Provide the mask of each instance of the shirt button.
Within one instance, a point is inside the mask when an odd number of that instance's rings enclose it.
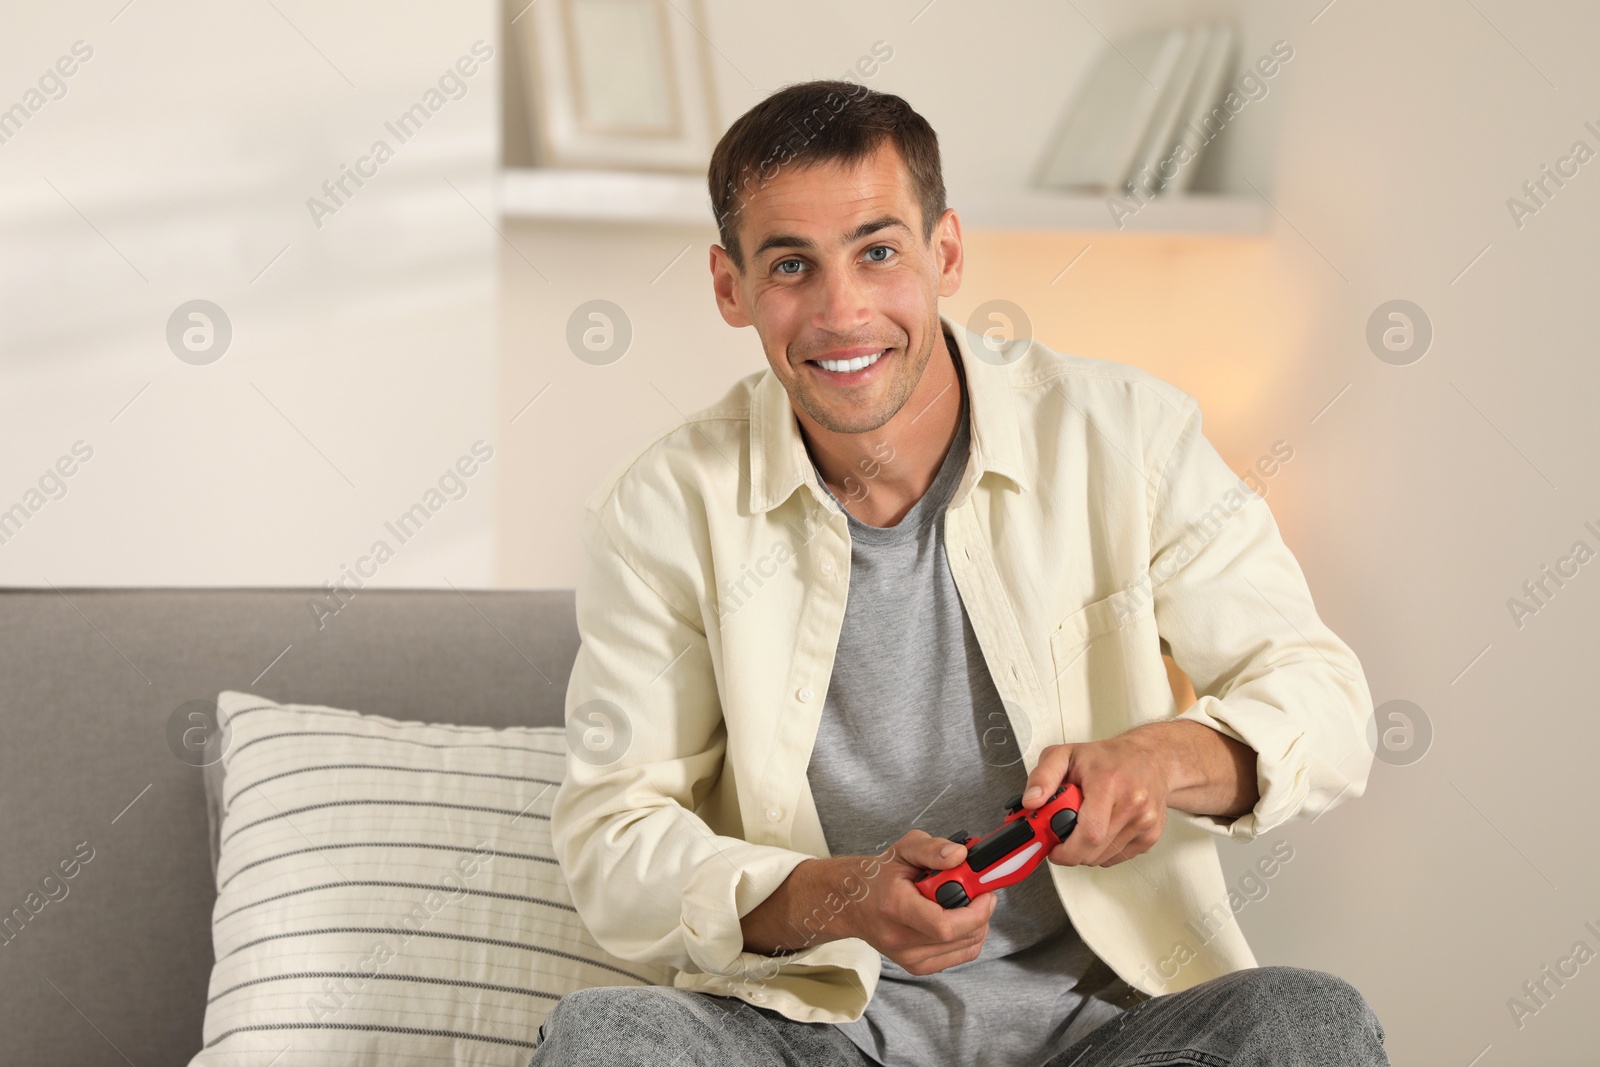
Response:
[[[825,559],[820,563],[820,570],[825,574],[833,574],[835,567],[831,560]]]
[[[783,813],[781,808],[775,806],[768,809],[767,814],[768,819],[775,822],[781,820]]]
[[[758,1002],[765,1002],[767,996],[762,992],[758,990],[752,992],[751,995],[752,999]]]
[[[805,702],[810,701],[814,694],[812,689],[808,687],[801,687],[796,694],[798,700]]]

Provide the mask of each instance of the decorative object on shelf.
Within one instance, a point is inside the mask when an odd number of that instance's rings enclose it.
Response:
[[[703,172],[718,132],[711,77],[703,36],[697,26],[705,21],[697,0],[544,0],[527,6],[512,22],[513,45],[521,49],[527,76],[525,86],[536,166],[661,171]]]
[[[1192,180],[1198,156],[1215,133],[1207,123],[1222,97],[1236,33],[1225,25],[1144,30],[1105,45],[1069,105],[1045,155],[1034,182],[1039,188],[1093,194],[1151,194],[1183,192]]]

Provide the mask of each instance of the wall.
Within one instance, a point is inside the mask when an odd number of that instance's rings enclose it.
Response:
[[[88,53],[50,98],[0,145],[0,426],[0,510],[22,502],[27,512],[0,542],[0,582],[28,585],[312,585],[342,580],[348,566],[387,584],[483,586],[491,581],[497,466],[492,460],[459,483],[443,476],[481,438],[494,447],[503,431],[492,423],[496,376],[491,175],[498,142],[497,40],[489,4],[399,4],[377,19],[358,6],[185,4],[11,5],[4,37],[0,108],[17,103],[62,56]],[[195,298],[217,305],[231,328],[230,340],[184,362],[168,343],[168,318]],[[492,56],[469,76],[440,81],[478,40]],[[369,174],[330,196],[322,188],[346,167]],[[384,526],[421,504],[403,540]],[[417,103],[426,121],[388,128]],[[73,473],[58,482],[46,474],[62,456]],[[380,540],[393,555],[362,562]]]

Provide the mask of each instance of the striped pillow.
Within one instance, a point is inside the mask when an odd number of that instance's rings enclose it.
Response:
[[[190,1063],[204,1067],[312,1063],[521,1064],[530,1057],[542,1022],[561,995],[590,985],[672,985],[671,968],[619,960],[597,946],[575,911],[550,845],[549,810],[565,769],[566,739],[560,727],[498,729],[405,722],[322,706],[276,703],[250,694],[225,690],[218,697],[218,721],[227,737],[217,800],[221,815],[213,930],[215,956],[204,1026],[204,1048]]]

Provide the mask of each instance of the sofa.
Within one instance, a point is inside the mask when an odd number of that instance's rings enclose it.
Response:
[[[0,1061],[33,1065],[185,1065],[200,1049],[213,952],[210,923],[215,893],[202,769],[179,757],[171,742],[178,710],[227,690],[245,690],[278,701],[330,705],[389,717],[501,728],[562,725],[566,682],[579,644],[572,591],[359,590],[331,614],[323,589],[87,589],[52,587],[0,590],[0,722],[6,737],[0,759],[5,816],[0,826],[0,914],[12,914],[50,875],[60,891],[24,923],[14,921],[0,947]]]

